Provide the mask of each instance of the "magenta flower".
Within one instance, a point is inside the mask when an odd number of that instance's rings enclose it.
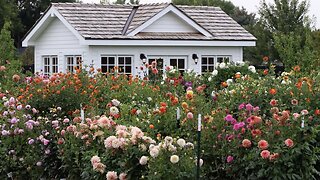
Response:
[[[225,118],[226,121],[232,123],[230,124],[234,124],[237,123],[236,119],[233,118],[232,115],[228,114]]]
[[[229,122],[233,121],[235,119],[231,116],[233,115],[228,114],[224,119]]]
[[[238,130],[246,125],[245,124],[244,122],[238,122],[240,123],[235,123],[233,127],[234,130]]]
[[[187,118],[189,119],[193,119],[193,113],[189,112],[187,114]]]
[[[247,111],[252,111],[253,109],[253,107],[250,103],[245,106]]]
[[[253,108],[253,111],[256,112],[260,110],[261,109],[257,106]]]
[[[227,163],[231,163],[234,159],[234,157],[229,155],[227,158]]]
[[[243,103],[239,105],[238,108],[240,110],[244,108],[246,104],[244,103]]]

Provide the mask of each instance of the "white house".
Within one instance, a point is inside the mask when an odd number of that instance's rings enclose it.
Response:
[[[123,74],[141,75],[141,66],[156,59],[163,68],[170,65],[182,70],[191,69],[198,73],[213,70],[217,62],[228,61],[239,62],[243,61],[243,46],[255,46],[255,37],[249,33],[226,14],[219,7],[195,6],[177,6],[170,3],[166,4],[122,5],[111,5],[68,3],[53,3],[27,34],[22,43],[23,47],[33,46],[35,50],[35,71],[47,74],[71,71],[80,63],[84,66],[92,66],[96,69],[101,68],[102,72],[108,72],[117,65]]]

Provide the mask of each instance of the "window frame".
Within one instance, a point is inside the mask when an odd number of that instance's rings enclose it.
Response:
[[[217,68],[218,63],[220,63],[219,64],[223,62],[226,63],[231,63],[232,61],[232,55],[202,55],[201,57],[201,61],[200,68],[201,74],[203,74],[207,72],[211,72],[214,70]],[[213,64],[210,64],[209,62],[209,58],[214,58]],[[207,58],[207,63],[203,63],[203,58]],[[219,58],[223,58],[223,61],[221,62],[218,62],[218,57]],[[203,71],[203,67],[207,67],[206,68],[207,71]],[[211,71],[209,67],[213,67],[212,71]],[[228,62],[224,61],[228,58]]]
[[[53,74],[54,73],[58,73],[59,69],[59,60],[57,55],[44,55],[42,56],[43,70],[43,74],[49,76]]]
[[[122,74],[129,75],[133,74],[134,56],[132,55],[101,55],[100,58],[100,62],[101,72],[104,73],[117,73]],[[110,58],[114,58],[114,63],[109,63],[110,59],[109,61]],[[107,58],[107,59],[106,63],[103,63],[102,58]],[[115,70],[115,72],[110,72],[114,67],[118,67]],[[103,71],[104,68],[102,67],[106,67],[107,69],[107,71]],[[123,62],[121,63],[120,64],[120,59],[123,58]],[[130,63],[127,63],[127,58],[129,58]],[[129,72],[127,72],[128,69],[131,71]],[[126,67],[130,67],[128,68]]]
[[[66,72],[69,72],[74,73],[76,71],[75,67],[80,68],[81,68],[82,64],[82,56],[80,55],[67,55],[65,56],[66,68]],[[69,58],[72,58],[72,64],[69,63]]]

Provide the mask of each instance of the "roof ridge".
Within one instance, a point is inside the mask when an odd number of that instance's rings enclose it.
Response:
[[[221,7],[217,6],[206,6],[192,5],[174,5],[178,7],[189,8],[212,8],[221,9]]]
[[[139,4],[139,6],[143,6],[152,5],[164,5],[171,4],[173,3],[163,2],[160,2],[156,3],[149,3]]]
[[[97,6],[106,6],[104,7],[110,6],[129,7],[137,6],[138,5],[132,4],[133,5],[129,4],[109,4],[111,3],[107,4],[91,3],[74,2],[58,2],[56,3],[50,3],[53,5],[82,5]]]

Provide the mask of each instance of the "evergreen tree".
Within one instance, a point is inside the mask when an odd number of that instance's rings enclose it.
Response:
[[[15,59],[15,54],[16,50],[14,46],[14,42],[12,38],[11,39],[10,24],[9,22],[5,22],[0,34],[0,65],[3,65],[10,61]]]

